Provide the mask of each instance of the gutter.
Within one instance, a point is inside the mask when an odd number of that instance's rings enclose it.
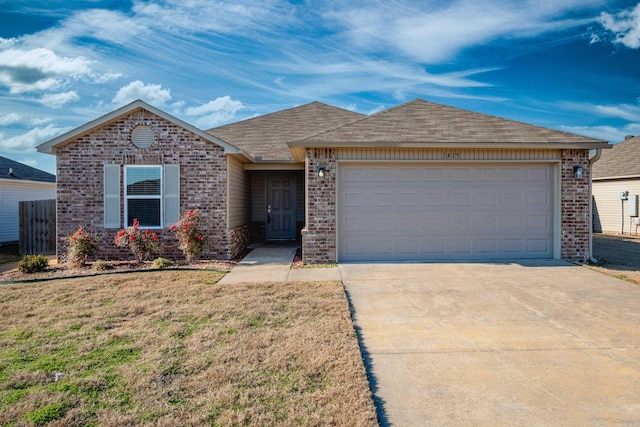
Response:
[[[593,263],[599,262],[593,256],[593,206],[592,187],[593,183],[592,172],[592,166],[595,162],[599,160],[602,154],[602,149],[598,148],[595,155],[589,159],[589,170],[590,174],[589,189],[589,217],[590,221],[589,228],[589,261]]]

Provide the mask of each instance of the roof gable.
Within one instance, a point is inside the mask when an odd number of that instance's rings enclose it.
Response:
[[[209,134],[214,135],[244,150],[253,156],[264,161],[293,161],[293,156],[287,144],[290,141],[295,141],[328,129],[351,122],[364,116],[359,113],[317,102],[307,104],[256,117],[207,130]]]
[[[434,146],[443,145],[447,146],[459,144],[467,146],[471,144],[494,145],[507,144],[511,146],[515,144],[530,144],[550,146],[556,144],[581,144],[590,146],[585,148],[595,148],[606,145],[604,141],[524,123],[429,102],[421,99],[415,100],[355,121],[349,124],[338,127],[290,144],[292,147],[309,146],[366,146],[375,147],[398,146]]]
[[[131,103],[83,125],[42,144],[36,147],[38,151],[49,154],[54,154],[57,147],[64,145],[72,141],[81,136],[89,133],[93,130],[132,112],[138,109],[144,109],[197,135],[204,140],[220,146],[224,148],[226,154],[243,154],[240,149],[193,126],[171,115],[140,100],[137,100]]]
[[[640,177],[640,136],[629,138],[616,144],[612,145],[611,149],[603,151],[600,159],[593,164],[592,169],[592,175],[594,179],[614,178],[625,177]]]
[[[13,160],[0,156],[0,179],[6,179],[20,181],[34,181],[56,183],[56,176],[47,172],[43,171]]]

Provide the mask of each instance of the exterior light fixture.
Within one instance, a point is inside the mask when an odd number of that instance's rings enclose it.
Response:
[[[574,178],[578,179],[582,179],[584,176],[584,172],[582,167],[577,165],[573,167],[573,170]]]
[[[324,178],[326,174],[326,170],[324,166],[319,166],[317,170],[317,177],[321,179],[325,179]]]

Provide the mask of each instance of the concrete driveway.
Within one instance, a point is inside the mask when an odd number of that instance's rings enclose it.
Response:
[[[640,425],[640,286],[559,261],[510,264],[456,263],[419,264],[341,264],[340,269],[352,307],[382,425],[413,426],[437,425],[472,426]]]

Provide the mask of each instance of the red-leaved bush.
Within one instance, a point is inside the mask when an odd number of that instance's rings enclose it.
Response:
[[[182,250],[189,262],[201,255],[205,247],[206,241],[204,234],[201,229],[202,218],[199,209],[187,211],[183,214],[178,222],[170,227],[170,231],[174,231],[179,242],[179,249]]]

